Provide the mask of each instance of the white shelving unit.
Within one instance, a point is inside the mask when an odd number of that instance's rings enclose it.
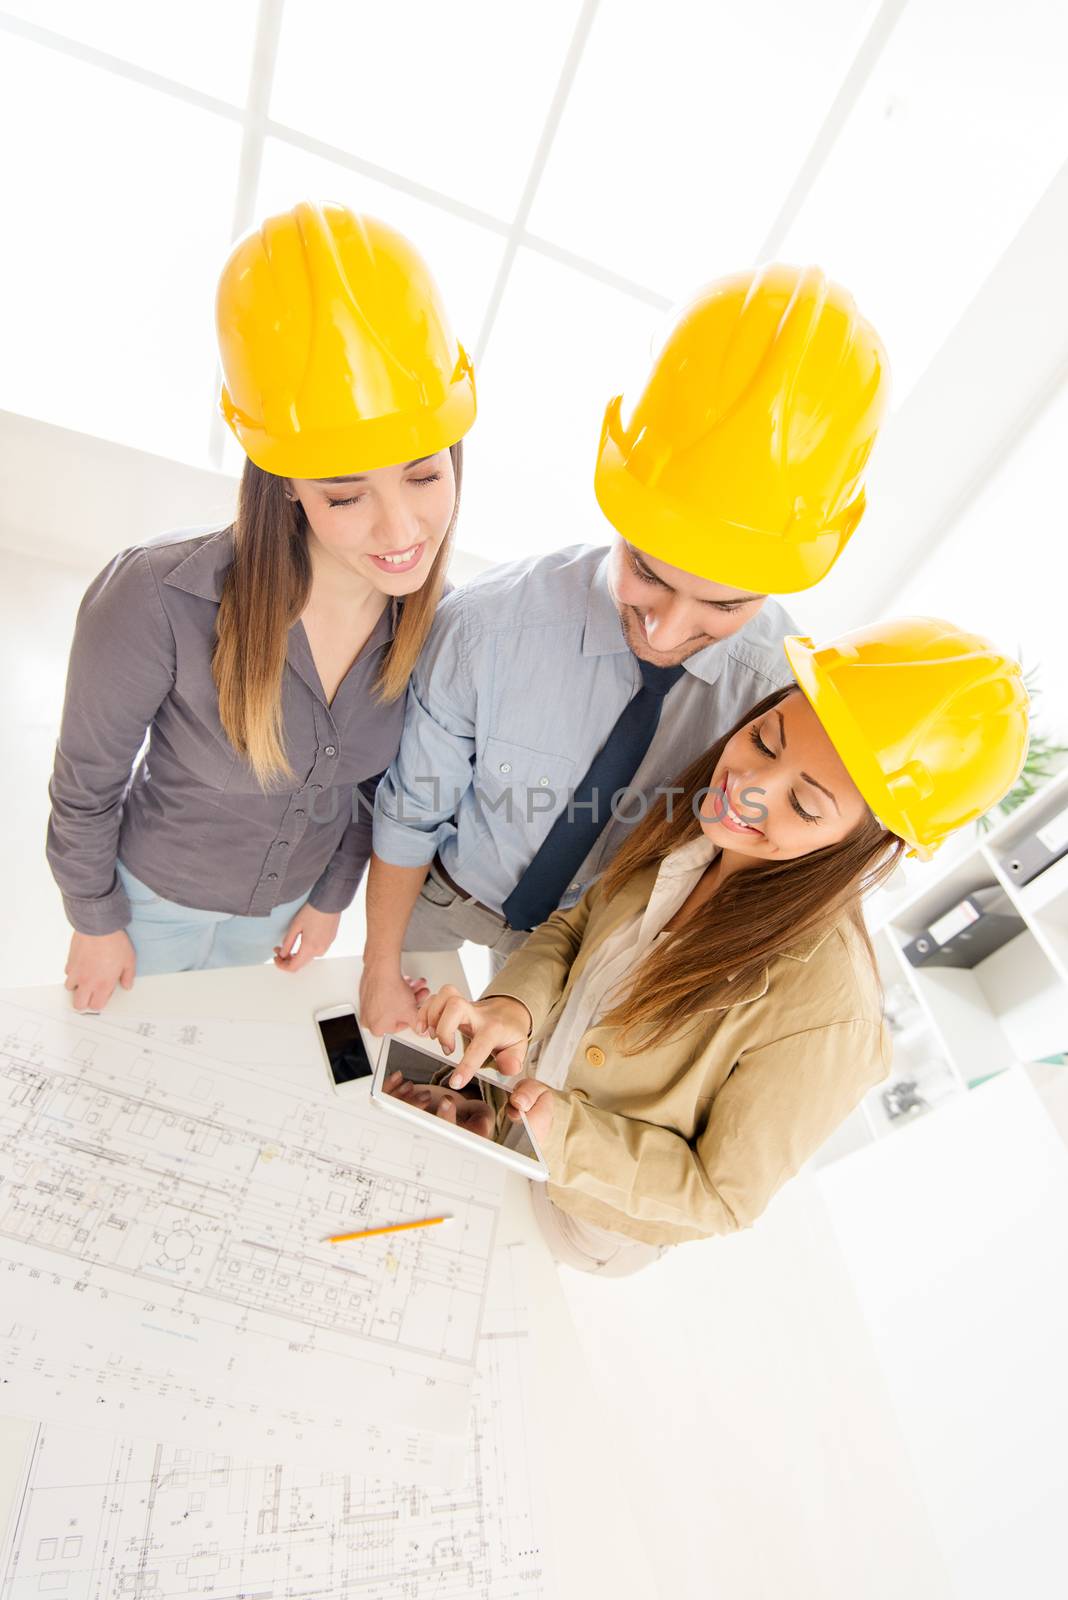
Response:
[[[1014,1064],[1027,1065],[1068,1050],[1068,857],[1064,857],[1022,887],[1005,870],[1017,846],[1068,806],[1068,768],[985,835],[973,830],[952,840],[932,863],[909,862],[867,903],[865,911],[887,997],[895,1055],[890,1077],[868,1095],[853,1117],[826,1146],[821,1160],[832,1160],[888,1132],[909,1117],[890,1117],[883,1095],[895,1085],[911,1082],[927,1109]],[[907,944],[976,889],[999,886],[1024,925],[1018,934],[971,969],[912,965],[904,953]],[[1052,1092],[1062,1104],[1061,1071],[1068,1077],[1068,1067],[1032,1074],[1040,1093]]]

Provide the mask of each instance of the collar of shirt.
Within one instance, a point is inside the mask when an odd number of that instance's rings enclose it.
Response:
[[[229,527],[200,540],[196,548],[163,579],[164,584],[218,605],[221,600],[226,579],[234,557],[233,529]],[[287,663],[318,701],[333,714],[344,709],[346,695],[341,691],[351,675],[347,675],[331,703],[327,701],[302,621],[298,618],[288,630]],[[369,652],[385,648],[394,637],[402,608],[396,597],[391,598],[360,652],[361,657]]]
[[[610,549],[599,564],[590,583],[582,645],[584,656],[597,656],[622,652],[632,653],[626,640],[619,614],[609,588],[608,567],[611,554]],[[726,663],[729,640],[721,640],[707,646],[686,659],[683,664],[687,672],[707,684],[714,684],[719,678]]]

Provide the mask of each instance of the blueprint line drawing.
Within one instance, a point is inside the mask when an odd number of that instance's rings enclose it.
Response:
[[[85,1390],[68,1419],[83,1420],[87,1399],[106,1410],[130,1383],[157,1394],[174,1383],[185,1429],[199,1409],[213,1437],[212,1409],[230,1406],[232,1427],[243,1410],[254,1444],[265,1425],[335,1433],[357,1422],[462,1433],[466,1421],[503,1177],[494,1164],[416,1132],[363,1099],[291,1092],[279,1078],[257,1076],[254,1063],[220,1063],[199,1052],[178,1051],[92,1018],[54,1018],[0,1001],[0,1405],[9,1407],[13,1377],[44,1421],[55,1415],[44,1403],[49,1380],[31,1382],[62,1363],[67,1402]],[[331,1233],[440,1213],[452,1218],[446,1226],[337,1246],[322,1242]]]
[[[175,1600],[202,1595],[267,1600],[403,1600],[547,1600],[553,1593],[540,1491],[540,1442],[532,1425],[529,1336],[523,1286],[523,1246],[504,1250],[478,1353],[472,1416],[456,1486],[445,1490],[287,1461],[254,1462],[226,1450],[190,1448],[116,1433],[43,1424],[32,1427],[6,1536],[0,1526],[0,1600],[25,1600],[51,1594],[63,1600]]]

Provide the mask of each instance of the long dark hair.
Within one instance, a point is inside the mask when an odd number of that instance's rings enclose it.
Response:
[[[862,897],[890,875],[907,844],[882,828],[869,810],[861,821],[842,841],[799,857],[778,862],[760,862],[729,875],[709,902],[644,959],[621,1000],[602,1020],[627,1035],[643,1029],[641,1046],[623,1046],[625,1055],[658,1044],[695,1021],[695,1013],[725,1002],[731,986],[755,977],[775,954],[792,942],[847,915],[853,920],[874,964],[874,957],[860,910]],[[730,738],[796,690],[789,687],[770,694],[750,709],[729,731],[676,777],[673,786],[682,789],[669,811],[667,794],[661,796],[615,854],[602,879],[602,890],[608,900],[638,872],[662,861],[671,851],[700,836],[699,804]]]
[[[233,747],[248,759],[263,787],[292,775],[285,749],[281,721],[281,689],[289,630],[305,607],[312,578],[307,545],[307,521],[301,505],[286,496],[286,479],[266,472],[247,459],[240,484],[238,509],[233,528],[235,558],[226,579],[218,613],[212,667],[223,727]],[[404,694],[412,670],[426,640],[444,584],[460,500],[464,448],[461,440],[450,448],[457,491],[453,514],[424,585],[404,599],[399,623],[374,687],[379,702],[392,702]]]

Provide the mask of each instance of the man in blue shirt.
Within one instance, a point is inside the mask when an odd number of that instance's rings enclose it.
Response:
[[[366,1025],[379,1034],[414,1022],[416,999],[401,974],[402,951],[455,949],[468,939],[489,947],[495,970],[555,906],[573,905],[662,787],[766,694],[791,681],[781,643],[796,625],[770,594],[795,592],[818,582],[837,559],[864,512],[863,474],[888,397],[883,347],[848,295],[816,270],[772,266],[726,279],[705,289],[677,318],[625,427],[619,397],[607,406],[595,478],[598,501],[619,535],[610,547],[578,546],[496,568],[445,597],[412,678],[400,751],[376,794],[360,1013]]]

